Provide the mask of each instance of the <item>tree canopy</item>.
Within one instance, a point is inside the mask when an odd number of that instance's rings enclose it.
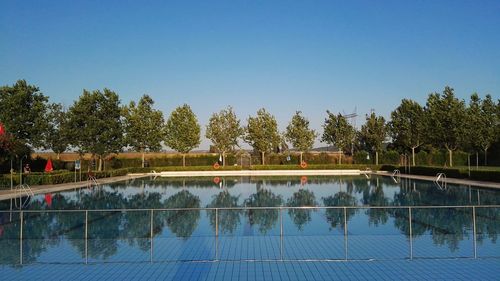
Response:
[[[197,120],[196,116],[188,105],[184,103],[184,105],[176,108],[171,114],[167,121],[165,129],[165,144],[171,148],[183,154],[189,153],[193,149],[199,146],[200,142],[200,126]],[[185,154],[183,160],[183,166],[185,166]]]
[[[214,146],[218,152],[222,153],[223,157],[223,163],[225,166],[225,153],[233,150],[238,144],[238,139],[244,134],[244,129],[240,125],[240,121],[237,117],[231,106],[227,108],[222,110],[218,113],[213,113],[209,120],[209,124],[207,126],[205,135],[207,139],[211,140]]]
[[[380,116],[376,116],[374,112],[370,113],[372,114],[366,116],[366,124],[362,125],[360,133],[361,135],[362,141],[368,149],[376,154],[376,165],[378,165],[378,154],[382,149],[383,142],[386,140],[387,134],[387,129],[384,117]]]
[[[137,151],[142,152],[142,165],[144,168],[144,152],[149,151],[159,151],[161,148],[161,143],[164,137],[164,120],[162,111],[153,108],[154,102],[150,96],[144,94],[137,104],[133,101],[127,106],[123,108],[125,143]]]
[[[19,80],[12,86],[6,86],[0,87],[0,122],[3,123],[5,131],[11,135],[18,143],[34,148],[41,148],[44,144],[44,134],[49,127],[47,115],[49,105],[48,101],[48,97],[41,93],[38,87],[29,84],[24,80]]]
[[[327,110],[327,117],[323,125],[324,130],[322,136],[321,141],[331,145],[335,146],[343,153],[349,146],[353,144],[356,132],[354,127],[350,124],[345,117],[340,114],[336,115]]]
[[[262,160],[262,164],[265,165],[265,153],[271,151],[280,145],[281,139],[280,135],[278,131],[278,127],[277,122],[274,116],[269,113],[263,108],[258,110],[256,117],[249,117],[247,121],[247,125],[244,138],[246,142],[252,146],[255,150],[261,153]]]
[[[428,96],[426,107],[426,114],[425,118],[426,122],[426,135],[434,146],[439,147],[443,147],[447,149],[449,153],[449,165],[453,167],[453,159],[452,154],[454,150],[458,149],[463,142],[463,137],[466,135],[464,130],[466,121],[465,108],[465,102],[455,97],[453,88],[446,86],[442,94],[435,93]]]
[[[116,93],[108,89],[104,89],[104,91],[96,90],[92,92],[85,90],[78,100],[69,108],[67,124],[68,124],[68,134],[70,137],[70,143],[81,152],[96,155],[101,159],[107,154],[120,152],[123,146],[123,129],[121,119],[121,114],[120,101]]]
[[[422,145],[424,143],[425,137],[424,110],[422,106],[413,100],[407,99],[403,99],[400,104],[391,114],[391,121],[388,125],[390,135],[394,144],[397,146],[401,146],[405,148],[410,148],[412,151],[412,158],[413,166],[415,166],[415,149]]]
[[[297,111],[292,118],[292,119],[286,129],[285,135],[285,139],[292,144],[293,147],[301,152],[301,157],[303,152],[312,149],[315,139],[318,135],[314,130],[309,128],[309,121],[302,115],[300,111]],[[302,163],[302,156],[300,160]]]

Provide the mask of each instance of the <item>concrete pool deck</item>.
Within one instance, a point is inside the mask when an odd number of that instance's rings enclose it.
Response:
[[[351,169],[347,170],[255,170],[221,171],[182,171],[154,173],[135,173],[124,176],[97,179],[97,183],[100,185],[150,176],[155,177],[212,177],[235,176],[326,176],[367,175],[374,175],[391,176],[391,172],[379,171],[375,172]],[[80,182],[59,184],[31,186],[34,195],[69,190],[88,186],[89,181],[82,181]],[[450,184],[471,185],[479,187],[500,189],[500,183],[495,182],[477,181],[463,179],[447,178],[443,181]],[[0,200],[4,200],[18,197],[25,194],[15,190],[0,190]],[[412,175],[406,174],[401,174],[400,177],[405,178],[430,181],[434,181],[435,177],[429,176]]]

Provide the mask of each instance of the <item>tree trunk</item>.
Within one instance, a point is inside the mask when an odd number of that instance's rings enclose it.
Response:
[[[145,154],[144,149],[141,149],[142,155],[142,168],[146,167],[145,166]]]
[[[484,159],[484,166],[487,166],[487,152],[488,148],[487,148],[485,149],[484,150],[484,154],[485,152]]]
[[[454,152],[450,149],[448,149],[449,155],[449,161],[450,167],[453,167],[453,161],[452,152]]]
[[[376,165],[378,165],[378,151],[375,151],[376,161]]]
[[[182,164],[183,162],[183,167],[185,167],[185,156],[186,156],[183,152],[182,157],[183,157]]]
[[[300,155],[300,163],[298,164],[302,164],[303,160],[303,153],[301,150]]]
[[[265,165],[265,152],[261,152],[262,161],[262,165]]]
[[[479,156],[478,158],[478,153],[476,150],[476,170],[478,170],[478,162]]]
[[[55,159],[60,160],[60,153],[57,153],[56,156],[57,158]]]
[[[225,155],[225,151],[222,151],[222,165],[224,168],[226,164]]]
[[[339,165],[342,164],[342,153],[343,155],[342,150],[339,155]]]
[[[414,167],[415,165],[415,147],[412,147],[412,163]]]
[[[99,156],[98,171],[102,171],[102,157],[100,154]]]

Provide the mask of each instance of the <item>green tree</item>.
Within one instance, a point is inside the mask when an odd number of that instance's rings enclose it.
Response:
[[[127,106],[123,108],[125,139],[125,143],[137,151],[141,152],[142,156],[142,167],[144,167],[145,159],[145,153],[149,151],[159,151],[161,148],[161,142],[164,136],[163,130],[164,126],[164,120],[162,111],[153,108],[154,102],[149,95],[142,96],[137,105],[133,101]]]
[[[118,95],[114,92],[105,88],[103,92],[96,90],[92,92],[85,90],[78,100],[69,108],[68,115],[68,134],[70,137],[70,143],[77,148],[83,153],[91,153],[93,158],[96,154],[99,158],[99,165],[98,170],[102,170],[102,160],[107,154],[120,152],[123,146],[123,128],[121,120],[121,114],[120,101]]]
[[[285,135],[285,139],[292,144],[294,148],[300,151],[300,163],[304,162],[302,159],[303,153],[309,150],[313,147],[314,141],[318,134],[314,130],[309,128],[309,122],[306,118],[302,116],[300,111],[297,111],[290,122],[286,129]]]
[[[500,122],[499,117],[497,113],[497,107],[490,94],[483,100],[481,104],[481,110],[479,131],[476,135],[478,139],[478,143],[484,152],[484,164],[487,165],[487,151],[498,137],[497,135]]]
[[[229,108],[221,110],[219,113],[214,113],[210,118],[207,127],[205,136],[211,141],[218,152],[222,154],[223,159],[223,163],[224,167],[226,163],[225,158],[226,152],[234,150],[235,147],[238,146],[238,139],[244,134],[244,129],[240,125],[240,120],[236,116],[236,115],[231,107],[227,107]]]
[[[353,142],[356,132],[354,127],[348,123],[347,119],[339,113],[337,116],[327,110],[328,117],[325,119],[325,123],[323,125],[324,130],[321,141],[331,145],[334,145],[341,151],[339,164],[341,162],[341,158],[342,154]]]
[[[422,145],[424,142],[425,133],[424,114],[424,110],[422,106],[413,100],[403,99],[401,103],[391,114],[391,121],[388,125],[389,132],[394,143],[401,146],[412,150],[412,163],[415,167],[415,149]]]
[[[265,153],[273,150],[273,148],[278,147],[281,141],[281,138],[278,129],[277,122],[274,116],[269,113],[263,108],[258,110],[256,117],[249,117],[247,121],[248,123],[245,134],[244,138],[246,142],[252,146],[253,148],[261,153],[262,160],[262,164],[265,165]]]
[[[431,141],[432,144],[438,147],[443,147],[447,149],[449,154],[449,161],[450,167],[453,166],[453,158],[452,153],[457,149],[463,141],[464,131],[464,125],[466,121],[465,108],[465,102],[455,97],[453,88],[446,86],[442,94],[435,93],[429,95],[427,101],[425,114],[426,126],[426,133]]]
[[[67,113],[63,109],[61,104],[50,104],[49,109],[48,117],[49,125],[45,138],[46,142],[44,146],[46,149],[50,149],[57,154],[57,159],[60,159],[60,154],[67,150],[70,142],[68,134],[67,117]]]
[[[378,153],[382,150],[382,146],[387,136],[387,128],[386,123],[384,117],[380,116],[375,116],[377,115],[373,112],[368,116],[366,116],[366,122],[361,128],[361,137],[367,148],[374,152],[375,152],[376,165],[378,165]]]
[[[476,166],[478,166],[479,160],[479,154],[478,152],[482,149],[480,143],[480,137],[477,135],[480,134],[483,126],[481,108],[481,100],[477,93],[471,94],[469,105],[466,110],[466,120],[465,131],[462,138],[462,145],[464,149],[468,152],[470,162],[470,153],[475,152],[476,156]]]
[[[175,109],[171,114],[166,124],[165,139],[165,144],[171,148],[181,153],[183,157],[183,166],[185,166],[185,155],[195,148],[199,146],[200,142],[200,126],[195,115],[187,103],[184,105]]]
[[[39,88],[33,85],[29,85],[25,80],[19,80],[12,86],[6,86],[0,87],[0,103],[1,107],[0,114],[0,120],[4,125],[5,131],[9,133],[15,141],[33,148],[41,148],[44,143],[44,134],[47,130],[49,126],[48,124],[47,113],[49,105],[47,96],[40,92]]]

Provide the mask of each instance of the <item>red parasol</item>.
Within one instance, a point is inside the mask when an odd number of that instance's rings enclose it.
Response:
[[[53,171],[53,167],[51,159],[49,158],[45,167],[45,172],[51,172]]]
[[[45,194],[45,200],[46,202],[48,207],[51,207],[52,201],[52,196],[49,192],[48,194]]]

